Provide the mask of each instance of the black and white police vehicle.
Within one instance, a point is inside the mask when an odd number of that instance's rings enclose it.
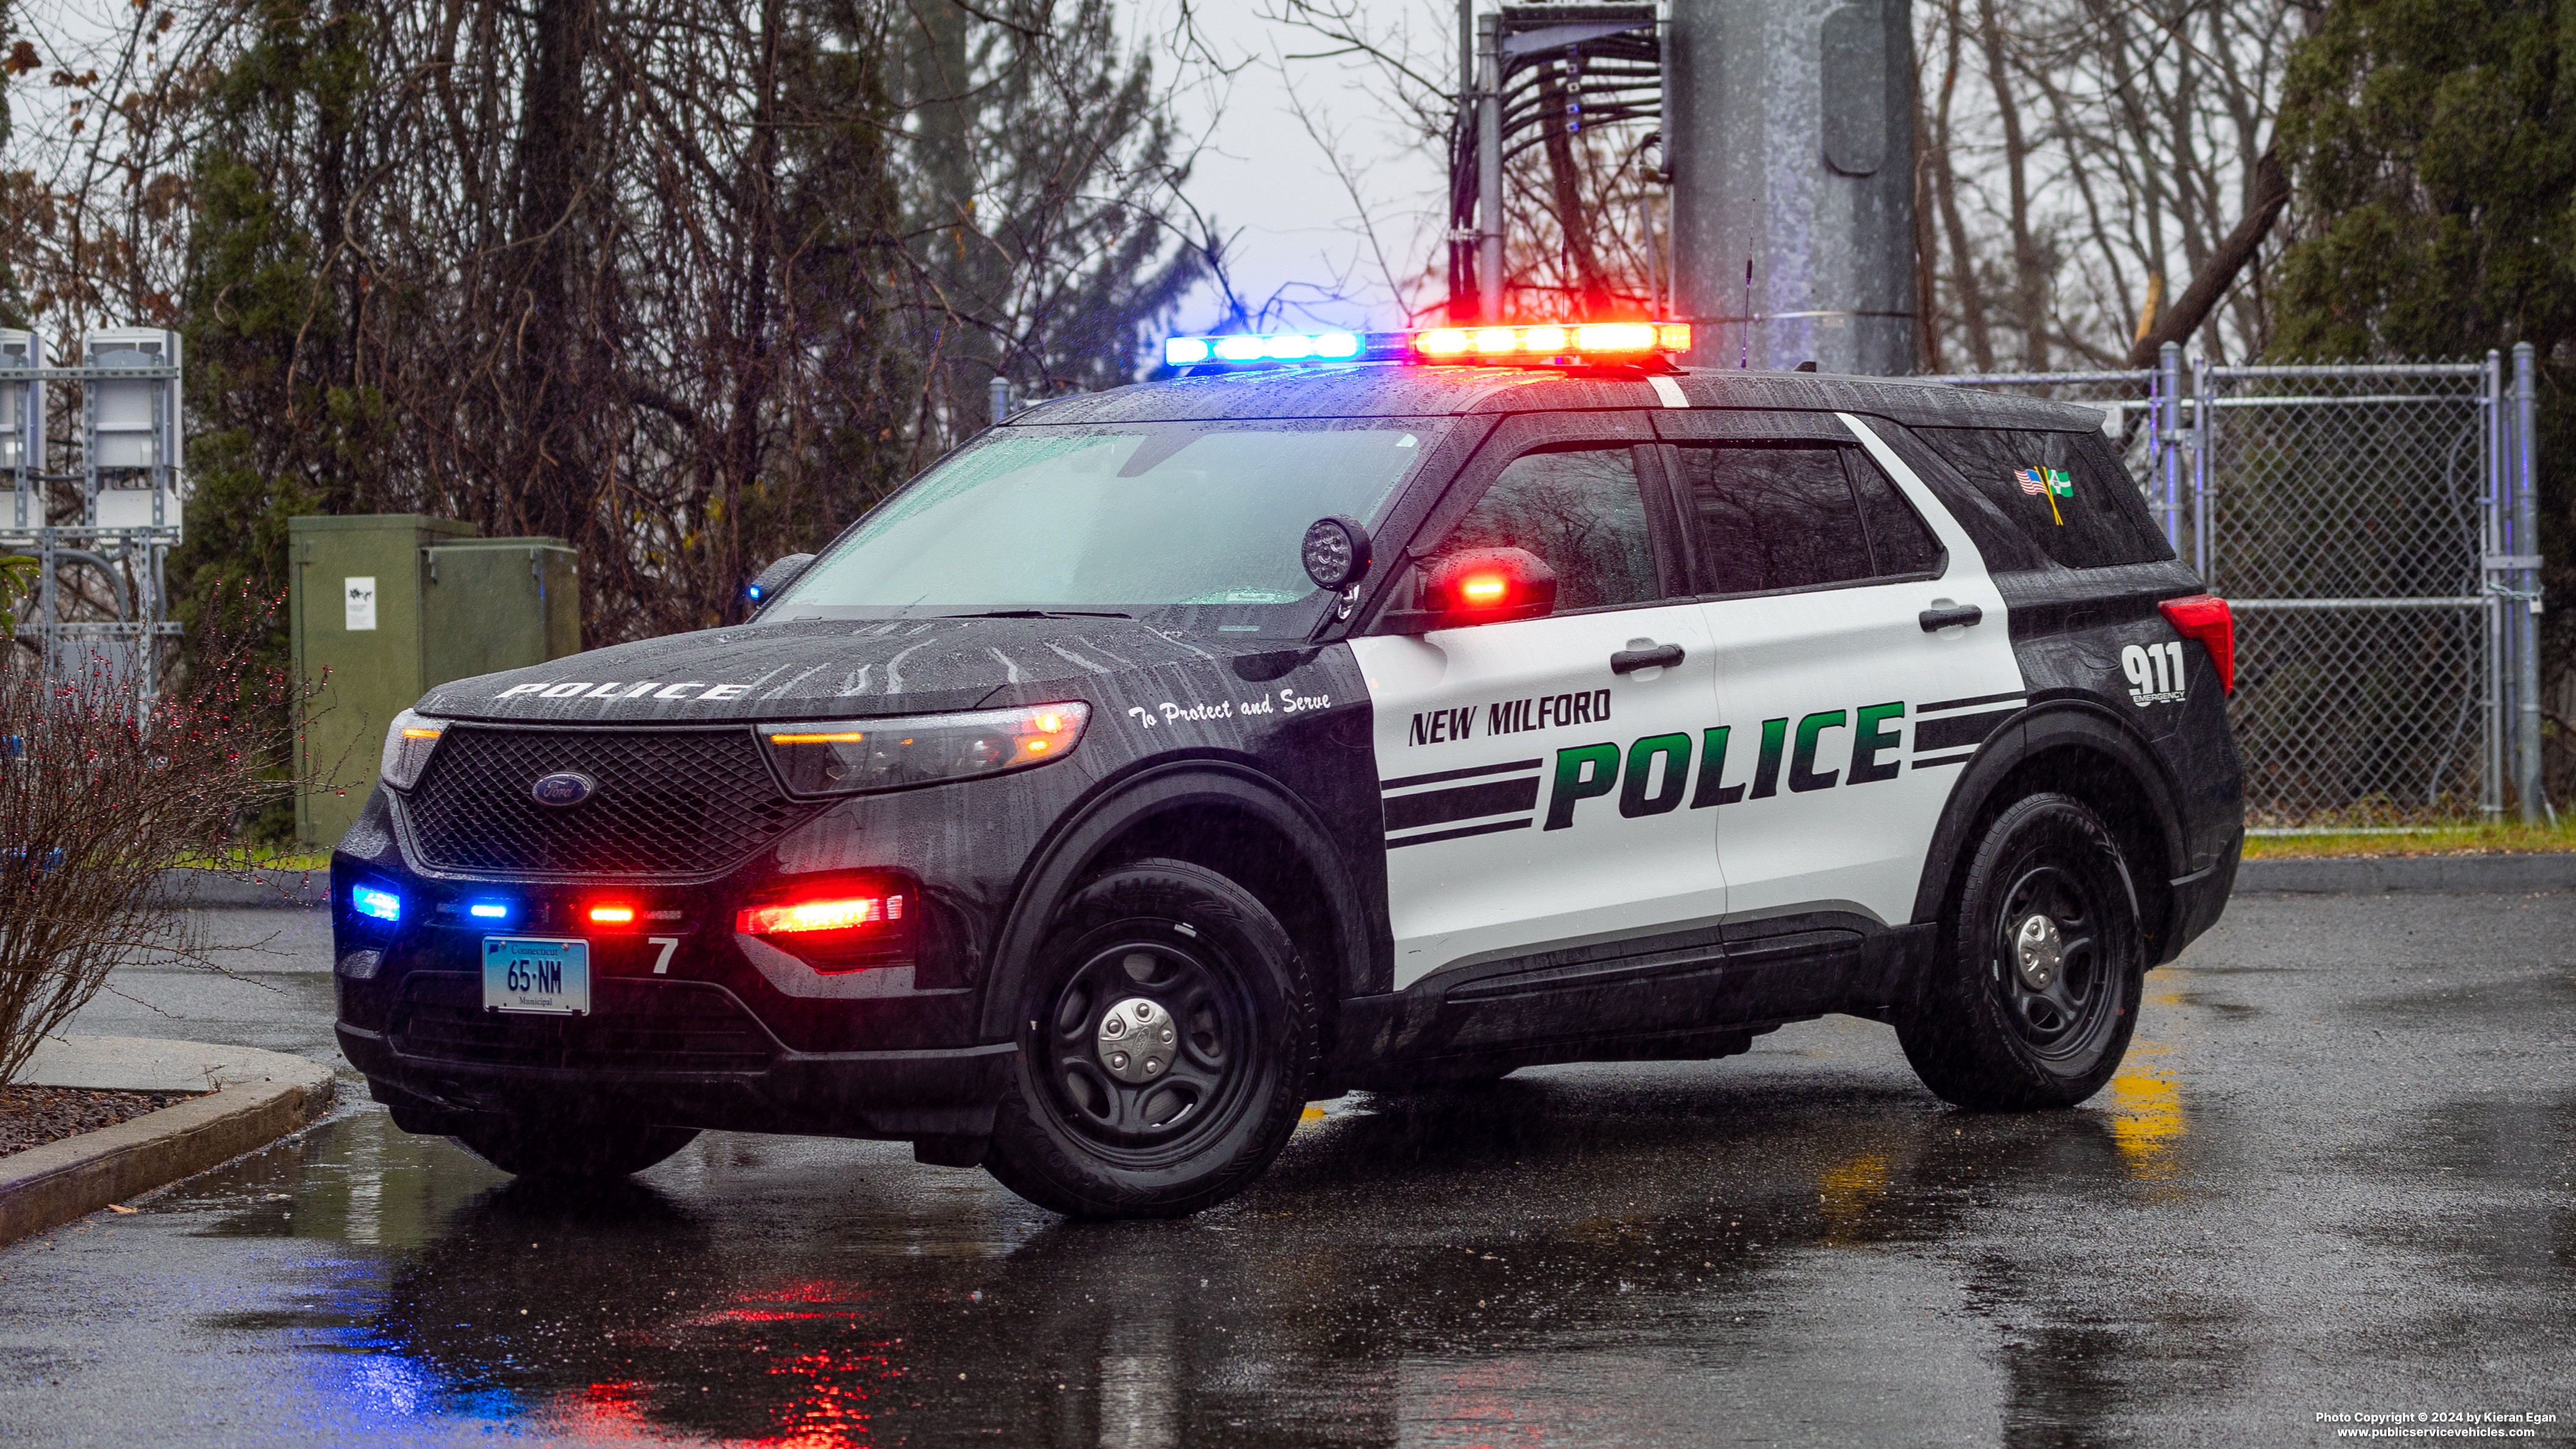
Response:
[[[911,1140],[921,1161],[983,1165],[1025,1198],[1068,1215],[1169,1216],[1216,1204],[1263,1172],[1313,1096],[1494,1077],[1533,1063],[1723,1058],[1785,1023],[1840,1011],[1890,1023],[1926,1086],[1961,1107],[2028,1110],[2081,1103],[2111,1076],[2129,1045],[2143,978],[2218,919],[2242,848],[2241,770],[2222,709],[2234,672],[2231,614],[2169,550],[2090,410],[1901,381],[1675,368],[1684,329],[1662,324],[1172,339],[1177,378],[1039,405],[948,456],[832,543],[764,572],[752,621],[436,687],[389,730],[379,787],[333,857],[340,1043],[402,1129],[450,1135],[512,1173],[601,1176],[645,1168],[707,1128]]]

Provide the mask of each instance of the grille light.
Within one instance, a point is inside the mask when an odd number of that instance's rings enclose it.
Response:
[[[352,889],[352,907],[358,914],[389,923],[398,922],[401,915],[401,899],[396,892],[374,887],[358,886]]]
[[[737,930],[743,934],[765,935],[854,930],[897,922],[903,918],[904,898],[898,894],[879,897],[859,897],[746,907],[737,912]]]
[[[472,902],[468,907],[468,914],[476,919],[497,920],[506,919],[509,913],[508,905],[498,902]]]
[[[791,793],[805,796],[850,794],[978,777],[1041,764],[1071,752],[1078,743],[1090,712],[1086,704],[1071,702],[1016,709],[775,728],[763,737]]]
[[[587,918],[592,924],[605,925],[630,925],[636,920],[638,912],[634,905],[622,903],[604,903],[591,906],[587,912]]]

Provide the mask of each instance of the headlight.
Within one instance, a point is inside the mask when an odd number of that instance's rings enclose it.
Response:
[[[792,793],[806,796],[858,793],[990,775],[1041,764],[1072,752],[1089,717],[1087,704],[1066,703],[1026,708],[947,715],[771,727],[763,732],[770,753]]]
[[[417,782],[446,726],[444,721],[428,718],[406,708],[390,722],[381,759],[380,773],[384,783],[393,788],[407,790]]]

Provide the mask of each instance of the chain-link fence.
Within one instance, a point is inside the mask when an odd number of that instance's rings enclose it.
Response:
[[[2532,359],[2518,353],[2510,380],[2500,354],[2480,362],[2274,366],[2187,365],[2171,346],[2158,369],[1929,378],[2104,408],[2106,428],[2173,544],[2237,613],[2237,688],[2229,712],[2247,768],[2248,823],[2257,827],[2388,827],[2495,817],[2512,801],[2531,815],[2538,802],[2536,584],[2530,410]]]

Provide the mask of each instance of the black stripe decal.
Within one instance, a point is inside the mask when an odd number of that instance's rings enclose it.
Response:
[[[1386,848],[1390,849],[1484,834],[1530,828],[1532,819],[1522,819],[1480,825],[1387,841]]]
[[[1381,782],[1382,792],[1438,782],[1528,770],[1538,770],[1543,762],[1540,758],[1498,765],[1461,769],[1399,778]]]
[[[1393,831],[1535,809],[1541,779],[1534,775],[1523,778],[1421,793],[1389,799],[1384,804],[1386,830]]]
[[[1918,770],[1963,764],[1975,756],[1975,750],[1960,754],[1932,759],[1917,758],[1910,761],[1911,768]]]
[[[1918,720],[1915,725],[1912,750],[1919,755],[1981,743],[2003,722],[2019,711],[2001,710],[1965,716],[1956,716],[1935,720]]]
[[[1920,706],[1914,711],[1918,715],[2009,701],[2016,703],[2026,698],[2026,691],[2014,691],[2005,693],[1931,703]]]

